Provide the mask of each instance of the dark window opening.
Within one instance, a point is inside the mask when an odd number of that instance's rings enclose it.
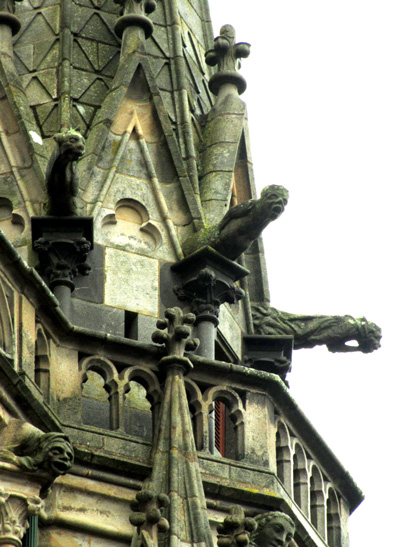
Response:
[[[124,324],[124,337],[129,339],[138,340],[138,313],[126,310],[125,309]]]

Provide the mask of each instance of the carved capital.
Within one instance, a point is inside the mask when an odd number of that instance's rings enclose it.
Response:
[[[232,304],[242,299],[245,293],[242,289],[217,276],[214,270],[207,267],[199,271],[196,278],[192,279],[182,287],[175,287],[174,292],[181,301],[190,301],[192,311],[196,316],[197,322],[204,320],[209,320],[213,322],[217,325],[220,307],[225,302]]]
[[[217,528],[217,543],[218,547],[246,547],[250,542],[250,535],[256,528],[256,523],[254,519],[245,517],[244,511],[242,507],[237,505],[230,508],[230,515],[225,518],[222,524],[219,524]]]
[[[209,87],[212,93],[217,95],[221,86],[225,84],[234,84],[237,88],[240,95],[246,90],[246,80],[236,72],[240,67],[240,59],[249,57],[250,51],[250,44],[243,42],[235,43],[235,29],[230,25],[224,25],[220,31],[220,35],[214,39],[214,48],[206,52],[205,56],[205,60],[208,66],[218,66],[218,72],[211,77],[209,81]]]
[[[22,545],[21,541],[28,527],[28,520],[29,516],[37,515],[40,511],[42,507],[42,501],[39,497],[35,496],[28,497],[23,494],[5,491],[0,485],[0,545],[5,545],[19,547]]]
[[[79,275],[88,275],[92,269],[86,262],[88,254],[92,248],[93,244],[92,219],[87,217],[32,217],[33,250],[37,252],[39,257],[39,263],[36,267],[39,273],[45,277],[51,289],[63,285],[70,287],[72,292],[74,289],[74,279]]]
[[[79,275],[88,275],[91,269],[86,262],[87,255],[91,248],[91,243],[83,237],[78,239],[72,240],[64,239],[48,240],[43,237],[33,242],[33,249],[38,253],[40,262],[36,268],[41,274],[47,277],[51,289],[58,285],[68,285],[74,291],[74,286],[73,279]]]
[[[121,38],[126,28],[134,26],[144,29],[146,39],[152,35],[154,29],[151,20],[146,16],[154,11],[155,11],[157,4],[155,0],[114,0],[116,4],[121,6],[121,16],[115,24],[114,30],[119,37]]]
[[[158,545],[158,532],[167,532],[169,528],[168,520],[161,515],[164,508],[169,506],[170,501],[167,495],[163,494],[157,494],[152,488],[148,487],[137,493],[135,501],[131,501],[131,508],[133,512],[130,516],[130,521],[137,529],[132,541],[131,547],[153,547]]]

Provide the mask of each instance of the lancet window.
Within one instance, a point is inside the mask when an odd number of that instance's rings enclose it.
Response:
[[[327,534],[327,543],[329,547],[341,547],[341,523],[339,505],[338,501],[337,496],[333,488],[329,487],[328,492],[326,504],[326,512]]]
[[[325,512],[324,489],[323,478],[321,473],[315,465],[312,465],[310,479],[309,499],[310,511],[310,518],[311,522],[316,529],[322,536],[325,537]]]
[[[236,392],[230,388],[212,387],[207,390],[204,394],[204,401],[208,409],[208,425],[210,448],[211,453],[215,453],[227,458],[239,460],[244,457],[244,423],[242,402]]]
[[[43,329],[40,325],[37,325],[36,331],[35,354],[35,382],[42,392],[45,400],[49,403],[50,387],[50,370],[49,347],[48,341],[45,333]]]

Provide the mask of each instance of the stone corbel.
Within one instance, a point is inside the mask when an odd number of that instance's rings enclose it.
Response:
[[[29,525],[29,517],[38,515],[42,507],[42,500],[37,496],[28,497],[22,494],[14,492],[8,492],[0,486],[0,546],[5,547],[21,547],[23,538]]]

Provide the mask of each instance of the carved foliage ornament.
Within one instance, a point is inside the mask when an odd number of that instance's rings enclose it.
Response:
[[[0,544],[20,547],[22,539],[28,527],[28,517],[38,514],[42,507],[42,500],[36,496],[27,497],[21,494],[12,492],[6,492],[0,485]]]
[[[170,502],[169,497],[164,494],[157,494],[148,484],[148,487],[137,493],[135,501],[131,501],[131,508],[133,512],[130,517],[130,523],[137,527],[137,530],[133,537],[131,547],[153,547],[158,545],[157,536],[158,532],[167,532],[169,529],[169,523],[162,515],[163,509],[169,506]]]
[[[191,332],[191,328],[195,321],[195,315],[191,313],[184,314],[180,308],[176,307],[165,310],[165,319],[159,319],[156,326],[161,330],[153,332],[152,340],[156,343],[165,345],[168,356],[176,356],[182,359],[185,351],[193,351],[197,349],[199,345],[199,340],[190,338]]]
[[[254,519],[245,517],[243,508],[239,506],[233,506],[230,510],[230,515],[224,519],[223,523],[218,525],[217,530],[218,534],[217,547],[246,547],[250,542],[250,533],[256,529],[256,523]]]
[[[190,301],[192,311],[198,318],[207,315],[216,319],[219,315],[220,306],[225,302],[233,304],[242,299],[245,293],[241,288],[234,285],[230,285],[224,281],[219,280],[212,269],[208,268],[204,268],[199,273],[195,281],[190,283],[183,287],[175,287],[174,292],[180,301]]]

